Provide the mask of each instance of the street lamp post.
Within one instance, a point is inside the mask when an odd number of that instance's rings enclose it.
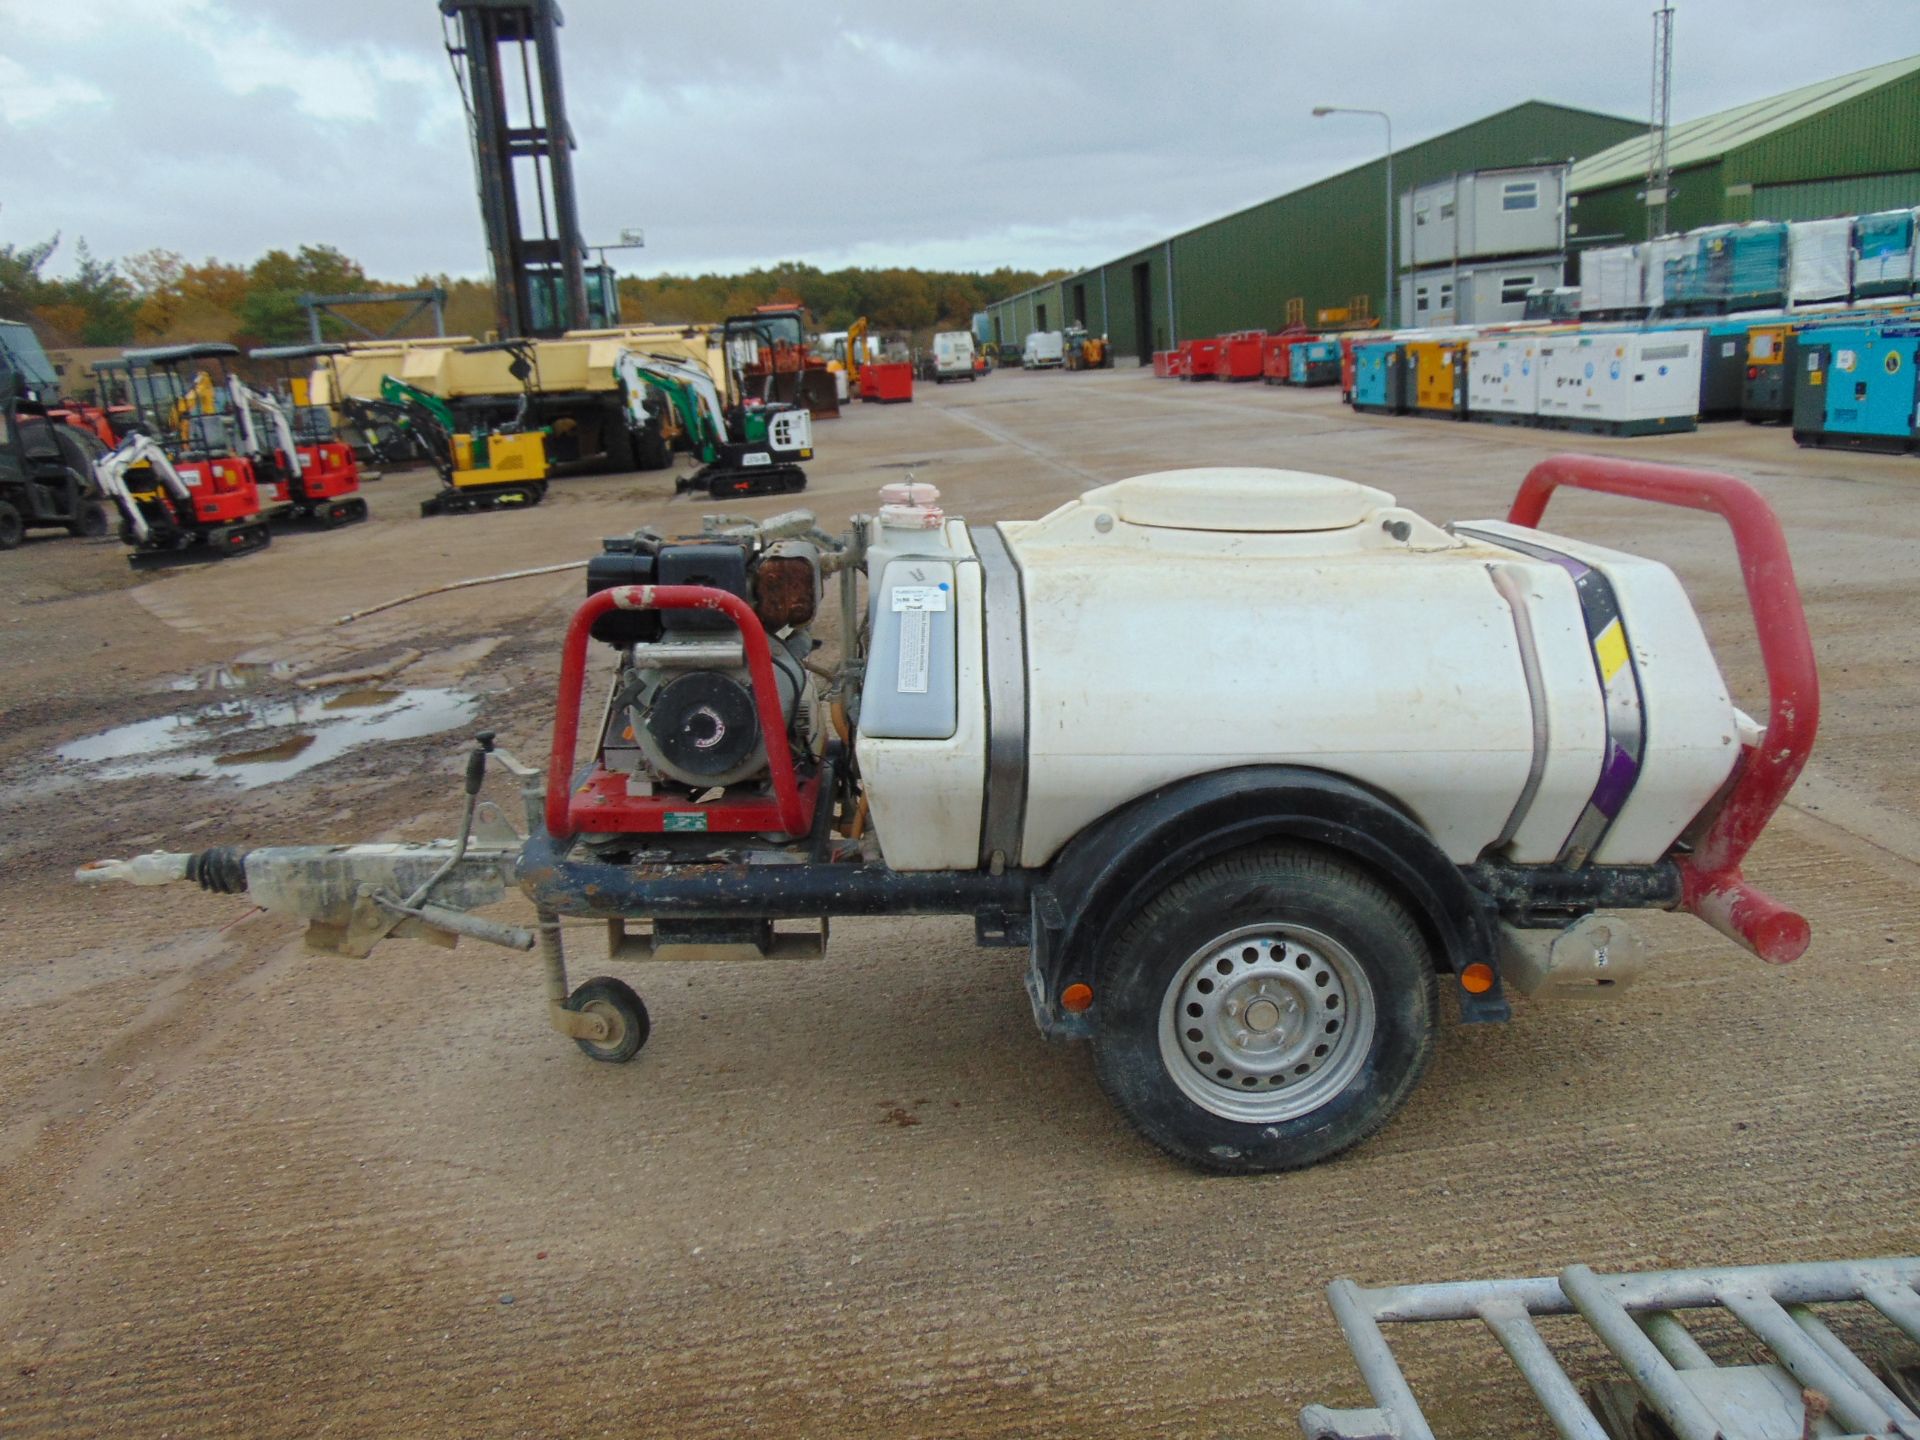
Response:
[[[1316,106],[1311,113],[1317,118],[1335,114],[1369,115],[1380,118],[1386,126],[1386,154],[1385,158],[1386,198],[1385,258],[1383,300],[1383,318],[1391,329],[1397,300],[1394,278],[1394,252],[1393,248],[1395,204],[1393,180],[1393,147],[1390,116],[1385,111],[1331,106]]]

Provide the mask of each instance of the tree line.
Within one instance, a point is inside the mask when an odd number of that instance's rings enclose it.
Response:
[[[301,293],[389,292],[438,286],[448,292],[444,316],[448,333],[481,336],[494,326],[492,288],[483,280],[425,275],[403,283],[375,279],[356,261],[331,245],[305,245],[290,253],[275,248],[246,266],[211,258],[195,263],[170,250],[152,249],[117,260],[102,260],[78,240],[68,276],[47,273],[62,244],[58,235],[34,244],[0,243],[0,319],[25,320],[48,348],[225,341],[244,347],[304,341],[309,337],[307,316],[297,301]],[[843,329],[863,315],[877,332],[963,328],[987,302],[1057,277],[1065,271],[1031,272],[1002,267],[990,272],[938,271],[904,267],[825,270],[797,262],[736,273],[619,278],[622,318],[629,323],[708,323],[770,303],[804,303],[820,330]],[[362,323],[378,333],[400,320],[409,306],[398,301],[355,311]],[[323,334],[330,339],[354,338],[344,323],[323,315]]]

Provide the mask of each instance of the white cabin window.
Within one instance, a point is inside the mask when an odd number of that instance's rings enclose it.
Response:
[[[1538,181],[1526,181],[1504,182],[1502,192],[1502,207],[1504,211],[1517,211],[1537,209],[1539,202]]]
[[[1453,219],[1455,212],[1455,204],[1451,201],[1441,202],[1438,218],[1443,221]]]
[[[1421,208],[1415,211],[1415,223],[1416,227],[1425,226],[1428,222],[1429,211],[1425,208]]]
[[[1416,287],[1415,294],[1415,306],[1416,312],[1424,313],[1429,307],[1429,291],[1426,286]]]
[[[1500,298],[1502,304],[1524,303],[1527,297],[1528,291],[1538,283],[1537,276],[1530,274],[1502,276]]]
[[[1452,308],[1454,294],[1454,285],[1450,282],[1442,282],[1438,288],[1438,307],[1444,311]]]

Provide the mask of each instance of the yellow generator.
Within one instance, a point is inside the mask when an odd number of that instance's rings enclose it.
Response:
[[[1467,388],[1465,379],[1466,343],[1464,339],[1411,340],[1404,343],[1405,367],[1413,382],[1412,411],[1417,414],[1459,419],[1465,417]]]
[[[1797,325],[1793,321],[1753,326],[1748,332],[1747,360],[1742,389],[1742,415],[1749,423],[1786,423],[1792,420]]]

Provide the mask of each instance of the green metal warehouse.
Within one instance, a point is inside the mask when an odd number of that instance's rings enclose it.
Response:
[[[1244,328],[1281,329],[1290,299],[1302,298],[1309,321],[1319,308],[1344,306],[1364,294],[1377,315],[1381,310],[1385,180],[1384,157],[1182,233],[1118,259],[992,304],[986,312],[997,343],[1018,347],[1028,333],[1080,320],[1091,331],[1111,335],[1117,355],[1143,358],[1182,339]],[[1470,169],[1576,159],[1645,133],[1645,123],[1532,100],[1394,153],[1394,186],[1404,188]]]
[[[1920,205],[1920,55],[1837,77],[1671,127],[1668,144],[1671,179],[1665,230],[1678,233],[1708,224],[1754,220],[1801,220]],[[1649,239],[1645,194],[1649,142],[1644,134],[1577,161],[1570,175],[1569,242],[1574,248]]]
[[[991,339],[1017,347],[1028,333],[1078,321],[1111,337],[1117,354],[1141,360],[1184,339],[1243,329],[1280,329],[1292,298],[1303,301],[1306,319],[1362,295],[1379,315],[1385,178],[1383,158],[1167,238],[1121,258],[996,302],[985,311]],[[1797,219],[1920,203],[1920,56],[1851,74],[1673,127],[1669,145],[1673,193],[1666,228],[1680,230],[1725,220]],[[1574,248],[1646,238],[1647,129],[1644,122],[1532,100],[1395,152],[1394,183],[1401,191],[1461,172],[1572,159],[1569,243]]]

